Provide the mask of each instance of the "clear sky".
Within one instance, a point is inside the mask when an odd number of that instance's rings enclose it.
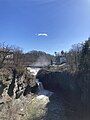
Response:
[[[90,0],[0,0],[0,42],[6,42],[6,44],[20,46],[24,51],[39,50],[54,54],[53,53],[56,51],[65,50],[71,49],[70,48],[72,44],[81,42],[87,39],[90,35]]]

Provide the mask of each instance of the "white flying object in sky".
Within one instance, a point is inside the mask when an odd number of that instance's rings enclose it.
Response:
[[[39,33],[34,35],[39,36],[43,36],[47,37],[49,35],[46,33]]]

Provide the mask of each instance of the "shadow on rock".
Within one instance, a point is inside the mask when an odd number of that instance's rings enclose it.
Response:
[[[50,101],[47,105],[46,107],[47,109],[46,115],[44,119],[45,120],[66,120],[64,110],[63,103],[61,99],[58,95],[54,93],[52,96],[51,95],[49,99]]]

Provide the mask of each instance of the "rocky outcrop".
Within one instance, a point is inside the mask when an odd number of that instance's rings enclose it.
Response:
[[[71,102],[72,101],[76,99],[79,99],[81,96],[81,92],[80,88],[76,82],[74,78],[74,75],[70,73],[66,72],[56,72],[44,70],[40,70],[37,75],[37,79],[38,78],[40,82],[42,82],[43,85],[45,89],[55,92],[56,92],[60,95],[61,94]]]
[[[54,72],[52,71],[42,70],[38,72],[37,77],[42,84],[43,84],[44,88],[48,90],[53,91],[59,95],[57,96],[62,96],[60,97],[64,99],[63,100],[65,107],[65,112],[68,119],[69,120],[87,120],[85,119],[89,120],[90,118],[90,101],[89,103],[90,99],[90,72],[85,73],[83,72],[72,73],[63,71],[64,72],[59,72],[55,71]]]
[[[19,74],[15,69],[10,70],[12,71],[8,71],[8,74],[6,78],[5,77],[5,72],[2,73],[1,71],[2,74],[0,74],[0,79],[1,77],[0,82],[0,97],[4,99],[8,98],[9,97],[16,99],[17,99],[21,96],[25,96],[31,93],[36,93],[38,87],[35,81],[35,76],[31,75],[29,71],[29,74],[26,70],[23,74]]]

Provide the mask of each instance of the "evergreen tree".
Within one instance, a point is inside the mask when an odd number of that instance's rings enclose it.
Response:
[[[90,70],[90,37],[85,43],[83,46],[81,55],[79,69],[82,71],[86,71]]]

